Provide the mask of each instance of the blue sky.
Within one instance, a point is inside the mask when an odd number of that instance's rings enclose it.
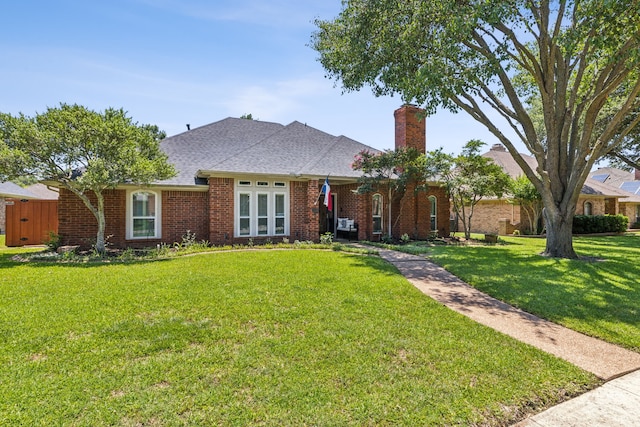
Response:
[[[337,15],[341,7],[341,0],[221,0],[112,0],[106,1],[38,0],[4,2],[0,30],[0,112],[33,115],[61,102],[81,104],[95,110],[122,106],[137,122],[156,124],[170,136],[185,131],[187,122],[193,128],[226,118],[251,113],[254,118],[286,124],[297,120],[334,135],[344,135],[379,149],[394,148],[393,111],[402,104],[399,97],[375,98],[369,90],[345,94],[328,79],[309,44],[315,18],[328,19]],[[443,112],[427,118],[427,149],[444,147],[446,152],[458,153],[466,141],[477,137],[490,144],[497,142],[482,126],[463,114],[454,115]]]

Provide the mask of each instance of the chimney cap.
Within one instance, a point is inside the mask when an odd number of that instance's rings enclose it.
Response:
[[[496,151],[505,152],[507,151],[505,147],[500,143],[496,143],[495,145],[494,143],[490,149],[490,151]]]

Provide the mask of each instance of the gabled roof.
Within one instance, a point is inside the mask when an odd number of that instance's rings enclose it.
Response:
[[[12,182],[0,182],[0,197],[14,198],[27,199],[38,199],[39,197],[26,189]]]
[[[492,159],[495,163],[502,167],[504,171],[513,178],[524,175],[524,171],[516,162],[511,155],[502,144],[494,144],[488,152],[481,156]],[[628,197],[630,195],[614,187],[590,178],[587,178],[580,194],[588,195],[617,197],[620,198]],[[536,159],[532,156],[520,153],[523,158],[534,171],[538,165]]]
[[[220,175],[258,174],[286,176],[323,177],[328,175],[335,178],[355,179],[361,174],[351,168],[354,156],[363,150],[379,151],[344,136],[334,136],[296,121],[288,125],[244,119],[226,118],[226,119],[167,138],[161,142],[161,147],[167,154],[171,163],[176,167],[178,174],[175,178],[161,182],[167,185],[193,185],[199,182],[197,178]]]

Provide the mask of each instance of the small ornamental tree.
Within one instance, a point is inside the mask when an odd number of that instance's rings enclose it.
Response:
[[[542,216],[543,209],[542,198],[540,194],[532,183],[526,176],[521,175],[516,178],[511,179],[509,192],[510,194],[509,201],[513,204],[520,205],[527,217],[529,224],[529,232],[532,234],[539,234],[539,223]]]
[[[56,108],[51,108],[30,118],[22,114],[15,116],[0,112],[0,180],[29,175],[45,181],[54,181],[80,198],[95,217],[98,225],[95,248],[98,253],[105,253],[105,236],[104,191],[125,184],[145,185],[157,180],[167,179],[175,175],[175,170],[167,161],[167,156],[159,149],[159,141],[166,135],[153,125],[140,125],[127,116],[125,110],[109,108],[102,112],[96,112],[79,105],[62,104]],[[95,202],[90,196],[95,195]]]
[[[444,153],[440,150],[429,152],[426,157],[424,171],[427,178],[436,178],[443,182],[450,198],[454,210],[463,224],[465,239],[470,239],[472,220],[475,206],[485,197],[502,197],[509,187],[510,177],[497,165],[490,159],[480,155],[480,148],[486,144],[478,140],[470,140],[463,148],[462,153],[456,157]]]
[[[359,180],[358,194],[363,194],[381,191],[386,191],[388,200],[387,207],[387,232],[390,239],[392,235],[392,202],[402,198],[409,184],[416,183],[421,178],[419,163],[422,155],[417,149],[409,147],[375,153],[364,150],[355,157],[352,168],[363,173]]]

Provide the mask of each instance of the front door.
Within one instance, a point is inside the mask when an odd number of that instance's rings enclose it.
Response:
[[[327,232],[332,232],[335,236],[335,230],[336,218],[334,214],[336,208],[336,198],[335,194],[331,194],[332,204],[333,210],[329,211],[327,207],[323,204],[324,199],[323,195],[320,199],[319,218],[320,223],[319,226],[320,233],[321,235]]]

